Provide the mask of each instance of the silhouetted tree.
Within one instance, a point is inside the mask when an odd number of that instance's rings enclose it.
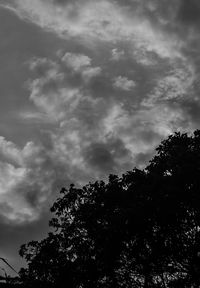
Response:
[[[177,133],[170,136],[158,146],[156,155],[144,170],[135,169],[126,173],[120,177],[110,174],[108,183],[101,181],[89,184],[81,188],[77,188],[72,184],[69,189],[62,188],[61,193],[62,197],[58,198],[51,209],[55,216],[50,222],[50,226],[54,229],[54,233],[50,233],[47,238],[39,242],[35,241],[21,247],[19,254],[27,259],[28,269],[21,269],[21,275],[27,285],[46,287],[81,287],[85,288],[96,287],[145,287],[200,287],[200,131],[196,130],[193,135]]]

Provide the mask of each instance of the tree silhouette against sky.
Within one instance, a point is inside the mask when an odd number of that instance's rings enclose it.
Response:
[[[200,287],[200,131],[196,130],[191,136],[185,133],[175,133],[162,142],[156,150],[156,155],[144,170],[135,168],[119,177],[111,174],[107,183],[100,181],[88,184],[80,189],[72,185],[61,190],[61,197],[56,200],[51,209],[54,216],[50,222],[50,226],[53,230],[44,240],[31,242],[21,246],[20,255],[26,259],[28,267],[21,269],[20,274],[23,281],[27,287],[81,287],[86,288],[103,287],[114,288],[121,287],[125,288],[134,287]]]

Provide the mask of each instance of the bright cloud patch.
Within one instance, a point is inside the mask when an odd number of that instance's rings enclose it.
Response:
[[[101,72],[101,68],[99,67],[92,67],[91,62],[93,61],[88,56],[80,54],[76,54],[67,52],[62,58],[62,61],[70,68],[75,72],[80,73],[86,81],[100,74]]]
[[[135,50],[140,53],[140,57],[148,58],[147,54],[150,52],[156,53],[159,57],[163,58],[180,57],[180,50],[182,42],[173,35],[172,39],[164,30],[159,30],[157,26],[153,25],[143,14],[139,4],[133,3],[135,6],[130,12],[127,5],[121,5],[116,2],[110,0],[92,1],[88,0],[83,2],[81,1],[67,1],[65,5],[61,6],[57,5],[51,1],[33,0],[14,0],[5,4],[23,19],[27,19],[47,30],[54,31],[60,37],[67,39],[71,38],[80,41],[86,45],[91,45],[96,47],[100,41],[111,43],[124,42],[128,43],[130,49]],[[117,57],[116,49],[114,58]]]
[[[125,91],[129,91],[133,89],[136,85],[136,83],[132,80],[127,79],[126,77],[119,76],[115,78],[113,84],[114,87],[117,88],[118,88]]]
[[[85,68],[89,67],[91,64],[91,59],[87,56],[80,54],[75,54],[67,52],[62,58],[62,59],[66,64],[68,66],[74,70],[74,71],[78,72]]]
[[[120,59],[124,59],[123,58],[125,54],[126,53],[122,50],[118,50],[117,48],[113,48],[115,49],[112,49],[111,54],[111,60],[115,61],[119,61]]]

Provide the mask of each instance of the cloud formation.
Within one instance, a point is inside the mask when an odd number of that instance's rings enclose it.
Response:
[[[39,157],[39,148],[35,146],[32,142],[28,142],[23,149],[19,149],[14,143],[7,141],[2,137],[0,139],[0,168],[1,172],[0,187],[0,194],[1,215],[2,216],[11,221],[15,221],[16,220],[20,222],[25,220],[30,221],[34,220],[37,214],[34,208],[31,204],[26,201],[26,194],[28,195],[32,186],[36,186],[36,178],[38,178],[38,188],[41,188],[39,183],[40,181],[37,175],[37,171],[34,171],[34,180],[30,177],[33,172],[33,166],[39,166],[43,159]],[[39,197],[39,191],[35,191],[35,197]],[[27,190],[25,190],[25,185]],[[22,190],[19,188],[23,188]]]
[[[157,1],[151,1],[152,7],[150,4],[144,5],[145,1],[142,1],[140,5],[134,0],[132,5],[135,9],[131,9],[129,0],[125,5],[109,0],[93,1],[89,0],[81,1],[63,1],[63,7],[56,1],[35,0],[34,2],[30,0],[15,0],[6,4],[12,10],[23,19],[29,20],[47,30],[54,31],[57,35],[66,39],[73,38],[79,38],[79,40],[87,45],[89,44],[96,47],[100,41],[111,43],[115,43],[121,41],[126,42],[132,50],[136,50],[138,54],[144,54],[144,57],[148,57],[147,54],[152,52],[158,54],[159,57],[164,58],[175,57],[180,56],[181,40],[174,35],[171,38],[166,31],[155,25],[150,19],[146,17],[146,12],[153,14],[158,6]]]
[[[31,23],[48,35],[54,35],[55,39],[62,39],[62,44],[56,52],[41,57],[35,56],[28,58],[25,64],[30,73],[26,82],[28,107],[24,106],[20,111],[16,111],[16,119],[32,125],[37,122],[38,135],[35,140],[31,137],[22,147],[4,137],[0,137],[0,207],[0,215],[7,221],[18,223],[37,221],[43,211],[56,196],[56,194],[62,186],[74,182],[81,185],[94,179],[105,178],[108,173],[121,173],[135,166],[143,167],[151,157],[155,147],[164,137],[177,130],[190,130],[198,127],[200,120],[198,115],[199,101],[199,59],[197,55],[199,44],[195,36],[199,34],[197,17],[191,18],[199,8],[197,1],[174,0],[170,2],[165,0],[136,1],[90,0],[78,1],[62,0],[0,0],[0,6],[10,11],[26,25]]]
[[[135,87],[136,85],[136,83],[132,80],[127,79],[126,77],[119,76],[115,78],[113,84],[114,87],[117,88],[121,89],[125,91],[129,91]]]
[[[92,78],[99,75],[101,72],[101,68],[99,67],[92,67],[91,62],[91,58],[88,57],[88,56],[81,54],[76,54],[67,52],[62,58],[62,60],[66,65],[68,67],[72,69],[72,71],[76,73],[80,73],[83,78],[86,82],[90,80]]]

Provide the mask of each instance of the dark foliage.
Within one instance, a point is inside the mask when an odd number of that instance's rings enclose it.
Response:
[[[121,287],[125,288],[134,287],[200,287],[200,131],[195,131],[192,136],[186,134],[176,133],[164,140],[156,150],[157,154],[144,170],[135,169],[126,173],[121,177],[110,175],[108,183],[101,181],[90,183],[80,189],[71,185],[69,189],[62,188],[60,198],[56,201],[51,209],[55,216],[50,222],[50,226],[54,229],[54,233],[49,233],[48,237],[40,242],[34,241],[22,246],[20,250],[20,255],[25,258],[29,268],[20,270],[21,276],[27,287],[48,287],[93,288],[103,287],[114,288]]]

